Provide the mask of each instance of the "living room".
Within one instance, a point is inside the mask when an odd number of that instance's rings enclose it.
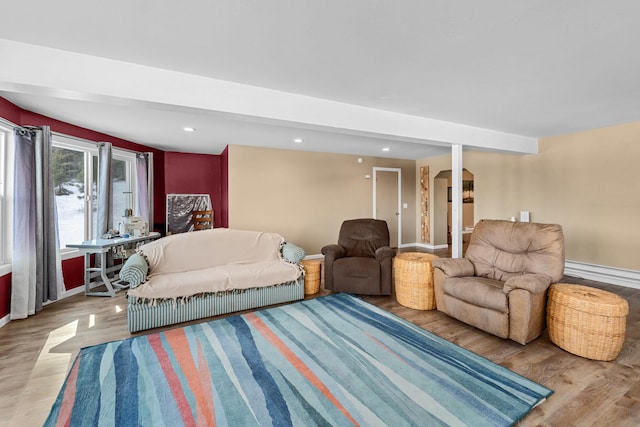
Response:
[[[308,121],[283,121],[283,115],[264,116],[265,100],[241,102],[215,114],[232,116],[235,121],[268,129],[281,119],[287,126],[287,140],[272,146],[273,136],[255,136],[253,140],[211,137],[211,147],[201,150],[189,148],[189,134],[174,135],[173,146],[154,145],[155,130],[143,138],[132,138],[106,127],[93,127],[82,117],[55,116],[50,97],[63,104],[78,103],[78,109],[102,100],[110,108],[131,112],[148,103],[152,110],[209,118],[202,110],[202,98],[215,97],[211,91],[200,98],[195,88],[185,91],[184,99],[165,104],[173,93],[152,103],[145,96],[159,89],[157,84],[133,88],[118,81],[112,85],[120,90],[120,98],[104,89],[105,82],[73,81],[83,70],[68,78],[39,72],[25,73],[17,66],[8,67],[0,76],[0,118],[15,125],[48,125],[57,133],[93,141],[113,142],[114,147],[154,153],[154,223],[161,232],[166,224],[165,195],[173,193],[209,193],[218,227],[274,231],[301,246],[310,258],[321,258],[321,247],[336,240],[343,219],[372,216],[374,168],[399,168],[402,184],[399,247],[433,251],[445,244],[438,236],[437,206],[444,201],[436,196],[429,198],[431,234],[426,241],[421,238],[420,168],[429,167],[429,186],[435,189],[438,172],[452,170],[451,142],[437,141],[433,129],[425,133],[435,137],[419,139],[398,130],[389,137],[392,142],[431,147],[434,153],[425,156],[382,152],[386,135],[375,126],[357,132],[354,120],[344,119],[345,127],[332,136],[340,143],[334,148],[330,131],[318,142],[307,136],[338,122],[336,117],[327,117],[324,110]],[[635,213],[640,206],[640,183],[634,170],[640,156],[638,106],[627,98],[615,98],[621,93],[638,93],[629,81],[628,70],[635,70],[633,59],[605,56],[605,65],[594,65],[582,87],[573,80],[574,69],[560,61],[564,55],[584,67],[592,61],[577,61],[591,51],[569,36],[570,48],[559,49],[533,72],[508,80],[506,70],[497,85],[481,79],[477,85],[503,89],[493,113],[483,116],[469,106],[479,94],[454,78],[450,91],[438,99],[444,107],[439,122],[455,121],[443,112],[454,104],[462,104],[458,123],[483,129],[482,123],[497,123],[501,114],[513,121],[497,132],[509,141],[532,140],[538,146],[534,154],[506,145],[500,150],[473,140],[462,144],[462,166],[474,176],[474,220],[519,218],[520,212],[529,212],[532,222],[561,224],[565,234],[566,276],[607,283],[635,302],[640,279]],[[627,19],[634,14],[610,11],[615,8],[589,5],[579,12],[585,34],[597,27],[591,43],[594,49],[616,43],[624,46],[631,38],[623,32],[632,31]],[[12,57],[19,48],[32,54],[56,48],[72,59],[79,55],[102,56],[79,48],[75,53],[69,44],[30,40],[19,33],[13,38],[1,32],[3,52]],[[385,68],[396,56],[375,62],[382,77],[377,82],[381,92],[374,95],[381,108],[381,125],[389,120],[393,86],[402,78]],[[536,18],[527,23],[534,29],[550,15],[561,22],[570,12],[559,5],[547,11],[518,5],[504,13],[505,18],[492,22],[513,31],[515,23],[506,18],[532,13]],[[66,297],[79,298],[84,280],[81,255],[63,258]],[[9,323],[11,280],[10,269],[0,270],[0,317],[4,326]],[[545,91],[540,100],[533,96],[541,84],[534,76],[547,73],[564,84],[575,102],[570,104],[557,89]],[[113,74],[114,83],[121,73],[116,62],[137,62],[105,54],[100,58]],[[503,52],[512,52],[514,57],[499,64],[507,69],[524,60],[507,41]],[[625,351],[626,363],[633,366],[638,337],[634,334]],[[375,49],[362,42],[364,64],[359,73],[376,57]],[[350,152],[341,151],[347,145],[342,138],[349,134],[360,139],[360,146]],[[356,95],[351,100],[337,97],[335,86],[325,94],[332,102],[358,104]],[[324,98],[317,88],[299,92],[296,96]],[[402,128],[404,116],[417,107],[405,104],[396,125]],[[257,9],[248,8],[251,23],[257,26],[260,21]],[[301,13],[306,19],[322,21],[324,13],[312,9],[319,14]],[[362,74],[344,76],[343,85],[354,84]],[[474,55],[474,60],[483,70],[495,68]],[[226,60],[233,56],[230,48],[217,48]],[[182,82],[163,81],[168,93]],[[234,77],[220,71],[218,79],[235,83]],[[474,13],[467,11],[469,21],[456,21],[456,25],[472,24]],[[453,335],[466,333],[446,322]],[[423,318],[414,317],[417,323],[434,320],[433,314]],[[426,110],[417,115],[434,118],[437,111],[431,107],[432,117]],[[464,79],[472,82],[481,77],[466,73]],[[546,39],[539,45],[550,49],[554,43]],[[300,66],[295,74],[304,75],[310,69]],[[248,74],[236,81],[251,85]],[[301,144],[293,141],[289,134],[305,139]],[[345,16],[356,16],[361,12],[349,9]],[[332,60],[349,64],[352,60],[341,57]],[[507,345],[505,352],[517,353],[518,349]],[[292,87],[303,85],[292,76]],[[313,143],[327,149],[307,149]],[[255,110],[260,114],[238,120]],[[167,77],[178,67],[167,67]],[[210,114],[220,104],[209,104]],[[597,15],[607,23],[599,27]],[[562,71],[549,71],[558,63]],[[377,109],[372,101],[365,109]],[[197,125],[196,133],[208,132]],[[627,1],[619,6],[636,7]],[[305,25],[294,24],[302,33]],[[238,42],[238,51],[248,47]],[[223,83],[218,89],[231,89]],[[527,102],[512,102],[519,97]],[[278,105],[272,110],[283,113]],[[467,339],[482,340],[479,335]],[[315,46],[322,53],[321,42]]]

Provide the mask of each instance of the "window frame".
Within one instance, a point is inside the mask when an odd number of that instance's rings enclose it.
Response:
[[[52,146],[84,153],[84,182],[85,194],[84,207],[85,211],[84,220],[84,240],[91,240],[93,237],[93,208],[97,195],[93,194],[92,178],[94,173],[93,166],[93,157],[98,157],[98,143],[85,141],[61,134],[52,133]],[[128,167],[126,170],[126,177],[129,183],[132,194],[132,206],[135,206],[136,194],[136,174],[134,173],[136,153],[128,150],[112,147],[112,160],[119,160],[128,162]],[[61,247],[60,250],[62,260],[76,257],[79,252],[79,249]],[[117,218],[113,217],[114,227],[117,225]]]
[[[52,147],[60,148],[83,153],[84,171],[84,187],[85,191],[84,210],[84,240],[89,240],[92,235],[92,214],[87,215],[87,212],[91,212],[93,204],[93,189],[90,181],[91,179],[93,168],[92,156],[97,156],[98,152],[96,144],[82,141],[61,135],[52,134]],[[67,259],[66,255],[80,252],[76,249],[61,247],[60,250],[63,259]],[[57,216],[59,218],[59,211]]]
[[[126,179],[129,184],[129,188],[128,190],[132,195],[130,208],[134,209],[136,205],[137,193],[136,194],[137,182],[137,175],[134,170],[136,166],[136,153],[112,147],[112,161],[116,160],[128,162],[128,166],[126,169]],[[117,228],[121,216],[117,216],[114,212],[113,219],[113,227]]]

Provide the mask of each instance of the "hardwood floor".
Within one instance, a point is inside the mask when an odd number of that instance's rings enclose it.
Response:
[[[625,344],[618,358],[612,362],[591,361],[568,353],[553,344],[546,334],[525,346],[495,337],[453,319],[437,311],[417,311],[399,305],[393,297],[362,297],[367,301],[410,321],[452,342],[554,390],[554,394],[530,413],[517,425],[524,426],[640,426],[640,290],[566,277],[566,282],[583,284],[608,290],[626,298],[630,306]],[[42,425],[76,355],[80,348],[132,336],[127,330],[125,294],[121,292],[114,298],[73,296],[48,306],[39,314],[26,320],[14,321],[0,329],[0,426],[31,426]],[[330,293],[323,289],[317,296]]]

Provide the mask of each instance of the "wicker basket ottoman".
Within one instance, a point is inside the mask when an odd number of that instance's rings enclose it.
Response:
[[[550,287],[547,308],[547,324],[551,341],[568,352],[590,359],[607,361],[614,360],[620,352],[625,339],[626,319],[628,312],[628,304],[625,299],[610,292],[585,286],[568,284],[555,284]]]
[[[302,260],[300,263],[304,269],[305,273],[304,282],[304,294],[306,295],[318,293],[320,289],[321,279],[321,261],[317,260]]]
[[[435,298],[433,286],[433,268],[431,264],[432,260],[439,258],[438,256],[424,253],[412,252],[404,252],[395,256],[393,261],[394,277],[394,286],[397,300],[399,304],[411,308],[421,310],[432,310],[436,308]]]

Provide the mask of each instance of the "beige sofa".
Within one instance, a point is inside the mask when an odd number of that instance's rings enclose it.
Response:
[[[303,250],[275,233],[219,228],[169,236],[139,247],[139,253],[129,259],[121,271],[121,276],[136,278],[136,282],[129,280],[128,303],[128,323],[131,332],[214,316],[226,313],[297,300],[304,298],[304,277],[299,262],[305,255]],[[128,275],[126,270],[135,268],[135,274]],[[139,265],[149,268],[142,271],[138,272]]]
[[[441,258],[432,262],[434,269],[434,287],[437,309],[459,320],[502,338],[508,338],[521,344],[525,344],[538,337],[545,328],[546,295],[548,287],[562,278],[564,270],[564,239],[561,226],[553,224],[521,223],[496,220],[482,220],[475,226],[464,258],[454,259]]]

